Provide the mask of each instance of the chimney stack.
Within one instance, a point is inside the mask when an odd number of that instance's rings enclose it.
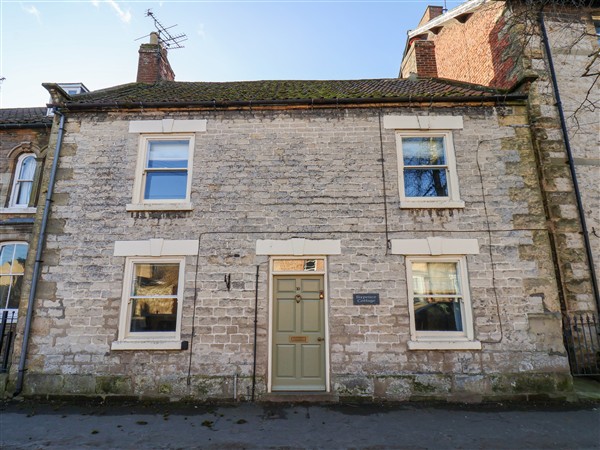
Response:
[[[175,75],[171,67],[167,57],[167,50],[161,42],[157,33],[153,31],[150,35],[150,43],[140,45],[139,56],[137,78],[136,82],[153,83],[160,81],[174,81]]]

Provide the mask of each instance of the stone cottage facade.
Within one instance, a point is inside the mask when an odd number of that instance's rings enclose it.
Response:
[[[565,393],[572,382],[561,332],[560,301],[536,160],[526,94],[520,91],[504,92],[467,83],[413,77],[406,79],[331,81],[269,81],[223,83],[139,82],[72,96],[58,85],[46,84],[57,110],[49,147],[49,159],[57,156],[57,171],[41,192],[40,202],[52,195],[46,229],[38,216],[32,247],[42,235],[43,261],[35,293],[29,290],[36,275],[26,273],[19,317],[31,314],[30,329],[21,321],[6,392],[30,395],[100,395],[205,399],[267,400],[295,392],[302,399],[431,399],[468,400]]]
[[[599,51],[600,7],[595,1],[551,2],[536,2],[471,0],[448,12],[439,7],[429,7],[420,23],[410,32],[401,68],[401,76],[417,73],[423,76],[437,76],[507,89],[520,80],[529,80],[529,95],[527,105],[529,121],[526,125],[531,131],[539,167],[543,204],[548,217],[555,269],[563,311],[568,315],[590,312],[597,315],[599,304],[598,281],[600,274],[600,183],[600,123],[598,113],[600,102],[598,75],[600,71]]]

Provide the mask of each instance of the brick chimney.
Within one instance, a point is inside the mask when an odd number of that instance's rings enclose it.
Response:
[[[167,50],[160,41],[157,32],[150,33],[150,43],[140,45],[139,56],[137,78],[136,82],[153,83],[160,81],[174,81],[175,75],[171,67],[167,57]]]
[[[425,24],[444,13],[444,8],[441,6],[427,6],[427,8],[418,25],[417,24],[417,28]]]
[[[414,38],[410,43],[409,49],[402,63],[400,75],[403,78],[408,78],[411,73],[416,74],[421,77],[437,77],[438,75],[435,48],[435,43],[431,41]]]

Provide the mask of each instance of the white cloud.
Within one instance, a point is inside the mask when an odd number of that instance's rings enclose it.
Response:
[[[41,12],[33,5],[29,6],[22,6],[22,9],[29,14],[35,16],[39,24],[40,22],[41,24]]]
[[[90,0],[93,6],[99,7],[100,3],[105,3],[109,5],[116,13],[120,20],[125,23],[129,23],[132,17],[130,10],[124,11],[115,0]]]

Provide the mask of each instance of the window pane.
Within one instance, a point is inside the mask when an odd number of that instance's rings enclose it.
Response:
[[[447,178],[445,169],[404,169],[404,191],[406,197],[447,197],[448,193]]]
[[[460,302],[454,298],[422,298],[418,297],[414,298],[415,326],[417,331],[463,331],[461,309]]]
[[[24,159],[21,165],[20,173],[18,178],[21,180],[27,180],[32,181],[34,176],[35,170],[35,156],[29,156]]]
[[[132,299],[132,313],[130,329],[131,332],[169,332],[176,331],[177,303],[177,299],[151,298],[153,299]]]
[[[461,293],[458,281],[457,264],[453,262],[412,262],[412,276],[414,295],[460,295]]]
[[[10,276],[0,276],[0,308],[6,308],[8,304],[8,299],[10,292],[11,285],[11,281],[12,277]]]
[[[402,149],[404,165],[412,166],[427,165],[446,165],[444,150],[444,137],[402,137]]]
[[[10,293],[9,293],[6,305],[7,308],[17,309],[18,307],[21,294],[23,279],[24,277],[21,275],[17,276],[12,276]]]
[[[280,260],[278,259],[273,261],[273,270],[278,272],[285,271],[324,271],[324,259],[313,259],[309,260],[301,259],[292,259]]]
[[[144,199],[149,200],[172,199],[185,199],[187,191],[187,171],[177,171],[175,172],[148,172],[146,178],[146,183],[144,195]]]
[[[8,274],[12,273],[12,261],[14,256],[15,248],[15,244],[8,244],[0,247],[0,274]]]
[[[168,296],[177,295],[178,288],[179,264],[135,264],[135,277],[133,282],[132,291],[132,296]]]
[[[18,205],[28,205],[30,198],[32,190],[33,183],[28,181],[22,181],[16,184],[16,188],[18,192],[17,193],[15,204]]]
[[[0,247],[0,274],[6,275],[11,274],[23,274],[24,272],[25,262],[28,248],[27,244],[8,244]]]
[[[185,140],[179,140],[175,141],[157,141],[149,142],[147,168],[187,168],[189,141]]]

